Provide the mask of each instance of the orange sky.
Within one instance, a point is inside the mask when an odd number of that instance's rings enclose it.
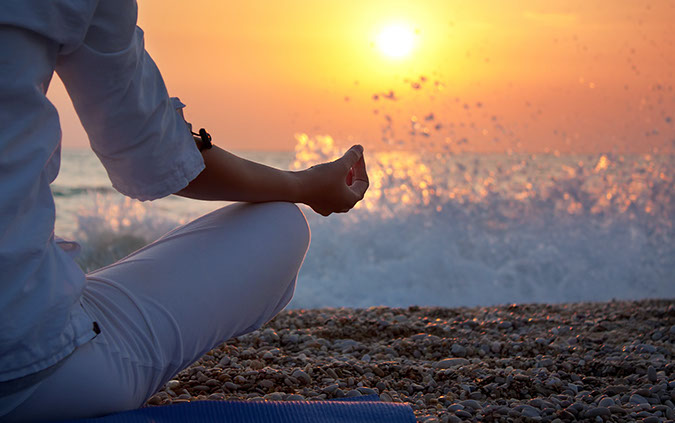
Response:
[[[330,134],[342,145],[357,141],[369,147],[381,147],[383,136],[401,148],[448,145],[455,151],[645,151],[655,148],[671,152],[675,143],[675,37],[671,28],[675,18],[675,1],[636,2],[632,0],[571,1],[567,0],[462,1],[328,0],[302,0],[235,2],[195,0],[189,3],[173,0],[139,0],[139,24],[146,32],[146,47],[160,67],[171,95],[179,96],[187,105],[186,116],[198,127],[207,127],[218,145],[232,150],[292,150],[295,133]],[[374,45],[378,33],[390,23],[404,23],[417,30],[411,55],[396,60],[387,57]],[[60,82],[55,79],[49,94],[61,113],[65,147],[86,146],[86,139]],[[381,96],[393,90],[395,100]]]

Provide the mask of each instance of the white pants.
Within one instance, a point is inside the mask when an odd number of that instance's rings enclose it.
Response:
[[[158,240],[114,264],[91,273],[82,300],[83,308],[99,326],[101,333],[91,341],[80,347],[52,374],[37,384],[28,398],[5,418],[14,421],[91,417],[139,407],[177,373],[197,360],[206,352],[228,339],[253,331],[267,322],[286,306],[292,297],[298,272],[309,244],[309,229],[303,213],[292,203],[263,203],[259,204],[236,204],[222,208],[174,230]]]

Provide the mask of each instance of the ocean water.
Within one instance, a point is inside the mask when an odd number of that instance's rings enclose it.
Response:
[[[312,232],[312,244],[300,274],[291,308],[433,305],[440,306],[463,306],[542,302],[550,303],[675,297],[675,190],[673,186],[674,155],[606,155],[454,154],[443,150],[418,153],[392,149],[365,153],[372,185],[363,202],[349,213],[324,218],[305,208]],[[103,266],[150,242],[172,228],[224,204],[172,197],[144,203],[126,199],[113,190],[101,165],[89,150],[64,150],[61,173],[52,186],[57,208],[56,234],[78,240],[84,246],[79,265],[88,271]],[[243,156],[282,168],[300,169],[343,153],[330,136],[309,137],[300,133],[294,152],[239,152]]]

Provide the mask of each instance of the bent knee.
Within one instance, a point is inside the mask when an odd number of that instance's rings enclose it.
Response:
[[[276,230],[283,232],[287,239],[292,240],[294,245],[296,245],[303,250],[303,254],[307,251],[311,238],[311,232],[306,218],[304,214],[296,204],[288,202],[269,202],[256,205],[263,208],[269,213],[270,222],[273,222]]]

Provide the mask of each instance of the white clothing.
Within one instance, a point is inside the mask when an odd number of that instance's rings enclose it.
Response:
[[[95,336],[92,318],[84,309],[85,276],[67,252],[60,248],[54,235],[55,210],[49,184],[56,178],[60,163],[61,136],[57,112],[45,95],[54,70],[59,73],[71,97],[96,153],[105,167],[115,188],[127,195],[144,200],[155,199],[179,191],[203,170],[204,164],[185,122],[175,109],[181,103],[170,100],[158,69],[145,51],[142,31],[136,27],[136,0],[1,0],[0,9],[0,388],[7,389],[5,384],[50,368]],[[0,391],[0,409],[5,403]]]
[[[95,339],[80,347],[52,374],[24,393],[25,399],[3,421],[29,421],[70,419],[95,416],[139,407],[178,372],[224,341],[259,328],[286,306],[293,294],[297,275],[309,243],[309,230],[302,212],[292,203],[263,203],[259,204],[235,204],[212,212],[167,234],[160,239],[114,264],[89,274],[82,300],[85,312],[100,325],[101,332]]]

